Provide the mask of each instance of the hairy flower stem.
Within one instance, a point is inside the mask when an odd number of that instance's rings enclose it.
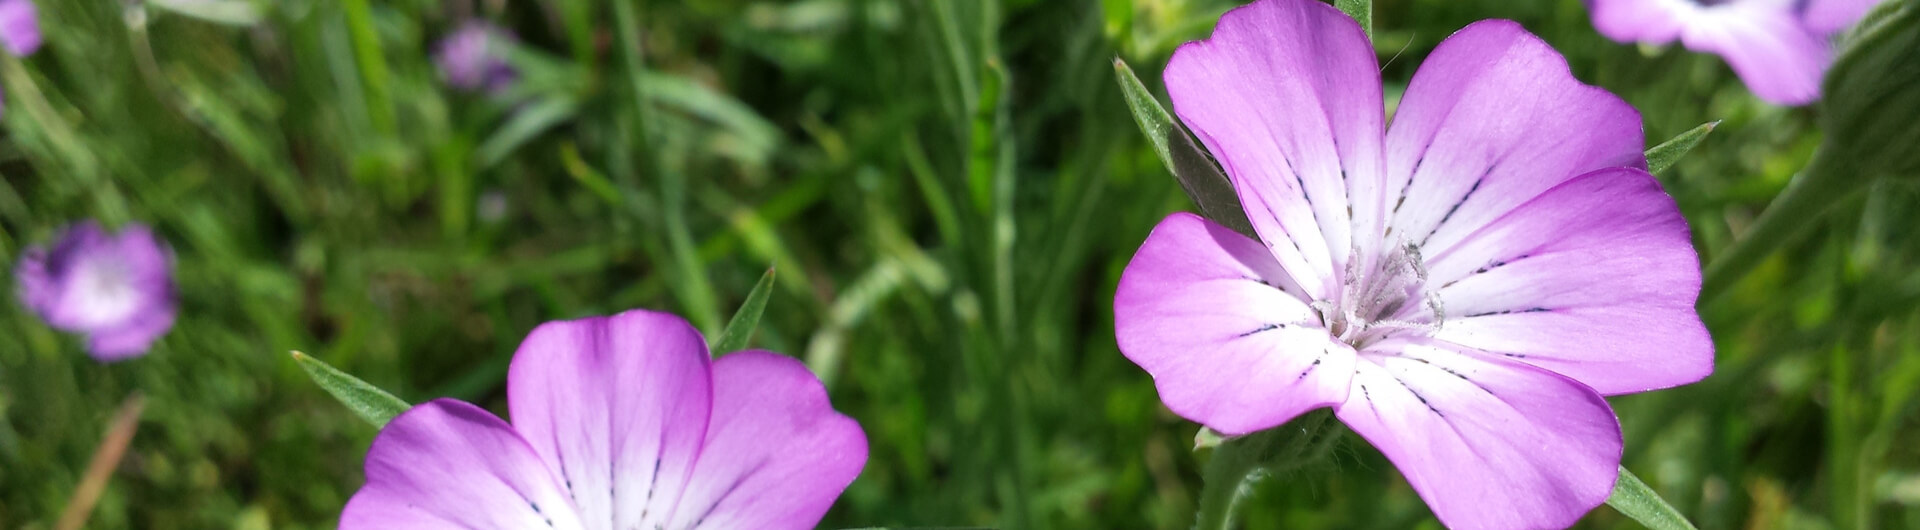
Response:
[[[1303,415],[1281,426],[1226,440],[1216,447],[1204,471],[1204,485],[1195,530],[1225,530],[1233,527],[1241,500],[1250,495],[1258,482],[1269,476],[1300,468],[1325,456],[1340,433],[1330,409],[1320,409]]]
[[[1698,304],[1704,306],[1726,292],[1734,283],[1757,267],[1767,256],[1816,225],[1817,217],[1839,200],[1870,185],[1876,176],[1861,174],[1833,150],[1822,147],[1809,164],[1767,208],[1740,238],[1714,258],[1705,271]]]

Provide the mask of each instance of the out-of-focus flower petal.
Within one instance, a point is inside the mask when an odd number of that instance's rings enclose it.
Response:
[[[1848,28],[1857,23],[1881,0],[1807,0],[1802,16],[1803,22],[1807,28],[1817,34],[1828,35],[1836,33]]]
[[[1684,0],[1586,0],[1596,29],[1603,35],[1618,42],[1638,42],[1650,44],[1666,44],[1678,38],[1684,26],[1684,20],[1698,10],[1698,6]]]
[[[31,0],[0,0],[0,48],[4,48],[10,54],[23,57],[34,53],[43,43],[43,38],[37,19],[37,10]]]
[[[1809,32],[1790,11],[1746,4],[1730,4],[1714,8],[1688,25],[1681,37],[1688,49],[1721,55],[1757,97],[1770,102],[1786,105],[1802,105],[1818,99],[1822,74],[1832,60],[1833,50],[1827,37]]]
[[[756,350],[730,354],[713,363],[714,393],[713,415],[705,445],[668,528],[699,528],[812,529],[864,466],[868,453],[866,437],[857,422],[833,410],[823,384],[799,361],[771,352]]]
[[[355,494],[344,509],[339,526],[344,530],[403,528],[424,529],[529,528],[583,529],[563,487],[563,478],[554,475],[533,448],[506,423],[482,409],[460,401],[441,399],[418,405],[387,423],[370,448],[365,462],[366,485]]]
[[[1366,355],[1358,364],[1351,397],[1336,409],[1336,416],[1382,452],[1417,491],[1444,525],[1455,528],[1500,529],[1565,528],[1610,496],[1623,447],[1618,423],[1604,399],[1584,385],[1555,373],[1501,357],[1424,339],[1380,346],[1394,355]]]
[[[1552,48],[1511,21],[1492,20],[1475,23],[1447,38],[1423,63],[1412,80],[1387,135],[1388,201],[1393,207],[1391,228],[1385,235],[1389,244],[1398,241],[1421,246],[1426,254],[1435,254],[1488,222],[1561,182],[1602,167],[1645,167],[1640,116],[1631,106],[1605,90],[1584,84],[1573,77],[1564,59]]]
[[[1126,268],[1115,297],[1116,336],[1122,353],[1153,376],[1162,401],[1174,412],[1226,434],[1236,435],[1276,426],[1308,410],[1336,404],[1345,399],[1355,360],[1353,349],[1331,337],[1308,305],[1280,288],[1298,289],[1260,243],[1190,213],[1176,213],[1161,221]]]
[[[531,332],[514,355],[508,374],[508,400],[514,427],[563,478],[584,521],[611,521],[610,528],[652,528],[664,523],[692,471],[707,431],[713,395],[708,349],[698,331],[672,314],[635,310],[612,316],[546,323]]]
[[[149,350],[153,342],[170,330],[175,320],[175,309],[168,303],[150,310],[137,313],[133,319],[113,328],[94,331],[89,335],[88,348],[94,357],[103,361],[120,360],[140,355]]]
[[[1238,8],[1224,14],[1210,39],[1182,45],[1170,60],[1164,76],[1176,112],[1224,166],[1256,231],[1309,296],[1320,297],[1339,291],[1338,280],[1353,245],[1352,233],[1371,233],[1381,217],[1379,171],[1384,109],[1376,58],[1365,34],[1352,19],[1323,2],[1267,1]]]
[[[1441,295],[1448,317],[1434,337],[1505,355],[1571,377],[1607,395],[1638,392],[1695,382],[1712,371],[1714,346],[1694,307],[1702,278],[1687,223],[1672,200],[1651,175],[1637,169],[1617,168],[1594,172],[1566,182],[1480,229],[1444,254],[1430,257],[1430,287]]]

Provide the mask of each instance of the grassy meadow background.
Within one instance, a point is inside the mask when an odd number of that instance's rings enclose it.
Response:
[[[81,219],[153,224],[177,252],[179,323],[146,357],[107,365],[90,360],[78,339],[48,329],[18,304],[10,278],[0,295],[0,528],[50,528],[69,502],[116,406],[135,391],[148,400],[137,434],[93,514],[90,528],[328,528],[361,481],[361,458],[375,431],[309,381],[287,354],[300,349],[414,402],[450,395],[505,414],[505,367],[522,336],[537,323],[641,307],[675,311],[713,334],[769,265],[779,278],[755,344],[804,359],[829,386],[834,405],[866,428],[872,457],[822,527],[979,525],[1008,529],[1188,528],[1206,455],[1191,451],[1197,427],[1161,407],[1149,377],[1116,351],[1110,302],[1120,271],[1151,226],[1169,212],[1192,208],[1137,130],[1114,80],[1113,58],[1125,59],[1157,93],[1160,69],[1176,44],[1205,36],[1231,0],[619,0],[286,0],[258,3],[253,24],[215,22],[167,9],[194,1],[36,0],[48,43],[32,57],[0,56],[4,130],[0,141],[0,262]],[[1920,528],[1920,188],[1891,180],[1845,202],[1702,313],[1718,343],[1716,374],[1693,387],[1614,399],[1627,439],[1626,463],[1703,528]],[[1375,21],[1389,107],[1439,40],[1475,19],[1514,18],[1566,54],[1577,77],[1616,92],[1641,110],[1650,144],[1716,119],[1716,132],[1661,178],[1688,217],[1708,260],[1780,190],[1822,139],[1811,110],[1774,107],[1755,100],[1716,57],[1614,44],[1596,35],[1579,0],[1378,0]],[[1425,506],[1379,453],[1349,433],[1324,465],[1264,482],[1246,518],[1248,528],[1439,528]],[[517,34],[517,88],[490,96],[450,90],[430,59],[434,43],[470,16],[494,20]],[[1605,506],[1581,523],[1586,528],[1637,528]]]

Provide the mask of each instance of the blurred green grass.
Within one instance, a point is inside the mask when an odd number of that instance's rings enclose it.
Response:
[[[1191,208],[1136,130],[1112,77],[1111,58],[1125,58],[1152,88],[1173,46],[1206,35],[1228,0],[863,0],[616,2],[290,0],[262,3],[257,25],[222,25],[139,3],[38,1],[48,45],[32,58],[0,58],[6,102],[0,152],[0,258],[8,263],[73,219],[151,223],[174,244],[182,303],[179,325],[144,359],[101,366],[11,302],[0,313],[0,526],[47,529],[65,506],[117,403],[136,390],[149,398],[138,435],[91,520],[96,528],[327,528],[360,481],[360,458],[374,431],[308,381],[285,353],[299,348],[413,401],[452,395],[503,413],[505,364],[524,333],[539,322],[645,307],[679,311],[712,335],[770,263],[781,275],[755,343],[805,359],[830,386],[836,407],[864,424],[872,459],[822,527],[988,525],[1004,528],[1187,528],[1205,455],[1189,451],[1196,428],[1160,407],[1150,379],[1116,352],[1110,306],[1119,271],[1151,226],[1168,212]],[[1701,309],[1720,346],[1716,375],[1690,388],[1614,399],[1628,439],[1627,464],[1704,528],[1920,528],[1920,398],[1920,237],[1914,185],[1888,182],[1835,208],[1812,239],[1792,243],[1722,301]],[[1651,143],[1715,119],[1723,125],[1664,177],[1709,259],[1781,188],[1821,140],[1808,111],[1758,103],[1715,57],[1613,44],[1594,34],[1579,1],[1383,0],[1376,4],[1377,41],[1391,106],[1421,60],[1445,35],[1479,18],[1515,18],[1566,54],[1577,76],[1620,94],[1642,111]],[[1424,506],[1379,454],[1350,435],[1324,466],[1266,482],[1246,519],[1250,528],[1438,528]],[[496,20],[519,35],[522,84],[496,98],[452,92],[439,81],[429,55],[433,43],[470,15]],[[1632,529],[1626,518],[1600,507],[1582,526]]]

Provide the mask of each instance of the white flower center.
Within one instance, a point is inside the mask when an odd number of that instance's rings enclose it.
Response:
[[[1427,277],[1424,261],[1417,246],[1410,244],[1400,244],[1372,262],[1370,270],[1357,258],[1349,262],[1341,295],[1337,301],[1318,300],[1312,304],[1330,334],[1358,350],[1401,331],[1417,331],[1430,332],[1438,329],[1445,317],[1438,296],[1426,291]],[[1431,321],[1418,321],[1396,318],[1409,304],[1425,304],[1432,315]]]
[[[140,304],[140,293],[133,284],[132,271],[123,263],[112,260],[86,260],[75,268],[70,288],[75,290],[71,299],[76,305],[75,312],[90,325],[104,325],[120,322],[132,315]]]

